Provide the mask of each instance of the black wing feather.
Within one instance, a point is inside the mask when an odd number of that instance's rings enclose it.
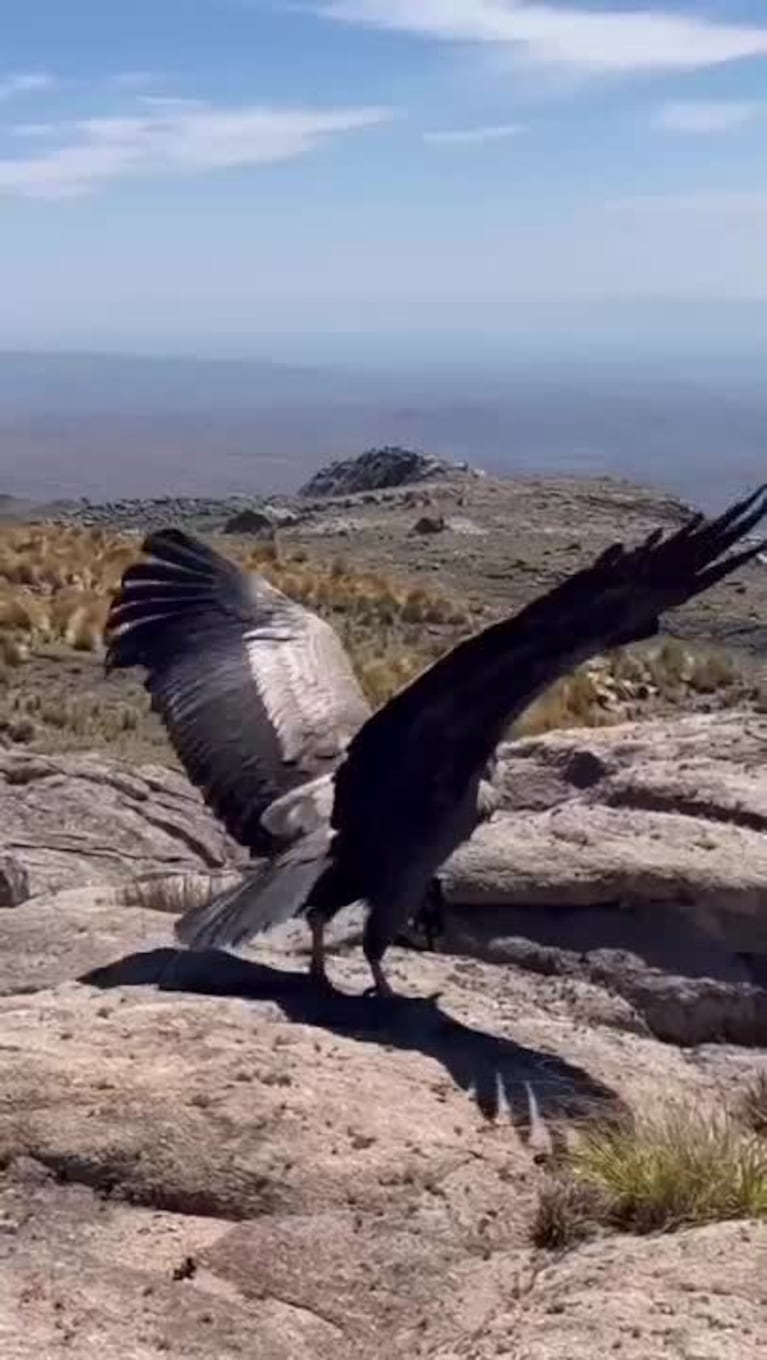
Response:
[[[151,560],[137,562],[125,571],[106,624],[107,669],[143,666],[148,672],[145,685],[187,773],[234,838],[258,854],[274,850],[273,836],[261,825],[262,814],[275,799],[336,764],[342,752],[333,748],[334,719],[354,731],[370,712],[345,671],[341,644],[319,619],[253,574],[249,575],[207,545],[173,527],[149,535],[141,547]]]
[[[553,681],[596,653],[657,634],[661,613],[687,601],[751,560],[766,546],[759,542],[723,559],[728,550],[757,526],[767,512],[767,484],[711,521],[699,514],[665,540],[655,530],[635,549],[613,544],[595,560],[514,616],[461,643],[381,708],[359,731],[337,773],[333,822],[342,841],[362,857],[387,843],[403,848],[403,837],[416,846],[433,832],[450,801],[459,798],[474,774],[486,764],[510,723]]]

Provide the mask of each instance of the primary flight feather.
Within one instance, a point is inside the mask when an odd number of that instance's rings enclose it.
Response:
[[[372,714],[340,641],[331,626],[254,574],[247,574],[193,537],[173,528],[150,535],[142,546],[149,559],[126,570],[107,621],[107,668],[141,665],[148,671],[146,683],[183,765],[232,835],[268,861],[240,885],[177,922],[177,938],[192,948],[233,946],[278,922],[303,912],[313,932],[312,970],[324,980],[323,926],[341,907],[361,899],[368,908],[363,944],[378,992],[389,991],[381,963],[387,947],[436,886],[435,873],[495,805],[486,777],[508,725],[553,681],[598,652],[655,635],[662,614],[705,590],[764,550],[762,542],[731,551],[767,514],[767,485],[714,519],[698,515],[666,539],[658,530],[633,549],[617,544],[518,613],[461,643],[381,708]]]
[[[322,801],[322,775],[333,770],[353,734],[371,713],[340,640],[327,623],[280,592],[261,576],[247,573],[203,543],[177,529],[167,529],[148,537],[142,547],[149,559],[127,568],[107,620],[107,668],[140,665],[148,671],[147,686],[179,758],[231,835],[254,852],[269,852],[280,838],[263,816],[283,795],[304,786],[304,810],[309,813],[315,796]],[[270,820],[279,823],[279,805]]]

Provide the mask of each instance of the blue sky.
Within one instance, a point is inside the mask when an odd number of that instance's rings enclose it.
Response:
[[[723,303],[727,344],[767,330],[767,14],[763,0],[312,0],[133,0],[123,7],[87,0],[4,0],[0,53],[1,344],[303,355],[408,354],[428,345],[501,347],[509,333],[548,338],[652,324],[697,343],[703,318]]]

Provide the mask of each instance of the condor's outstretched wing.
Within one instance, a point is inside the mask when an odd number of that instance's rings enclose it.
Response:
[[[450,841],[449,825],[473,775],[484,766],[510,723],[553,681],[596,653],[656,634],[662,612],[686,602],[756,556],[766,545],[757,543],[728,555],[730,549],[767,514],[767,485],[714,520],[699,514],[665,540],[658,530],[633,550],[615,543],[590,566],[574,574],[517,614],[460,644],[375,713],[355,736],[336,774],[332,823],[338,832],[334,854],[342,856],[345,847],[358,863],[381,862],[386,847],[401,858]]]
[[[275,844],[261,818],[276,798],[335,768],[352,736],[371,713],[342,644],[331,626],[256,575],[246,573],[205,544],[176,528],[150,534],[141,547],[148,558],[126,569],[106,622],[107,670],[137,665],[147,668],[146,685],[187,774],[236,840],[255,851],[268,853]]]

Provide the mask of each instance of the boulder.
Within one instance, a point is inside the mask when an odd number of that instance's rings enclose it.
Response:
[[[387,446],[368,450],[357,457],[338,460],[319,470],[298,492],[299,496],[309,498],[335,497],[415,484],[437,479],[470,477],[478,475],[465,463],[459,464],[404,448]]]
[[[418,519],[414,524],[411,533],[419,535],[429,535],[441,533],[446,529],[446,522],[443,515],[429,514],[425,514]]]
[[[136,766],[101,756],[68,754],[52,756],[0,749],[0,905],[12,906],[43,892],[84,884],[122,884],[142,874],[219,869],[243,857],[182,774],[157,765]]]
[[[486,959],[514,961],[544,971],[595,978],[636,1003],[655,1033],[678,1042],[696,1042],[715,1033],[736,1035],[740,1041],[762,1043],[767,1039],[767,850],[767,717],[735,711],[587,730],[558,732],[503,747],[497,777],[503,803],[499,813],[456,852],[443,871],[447,915],[441,949]]]
[[[267,514],[261,511],[250,508],[246,508],[229,517],[223,527],[223,533],[230,535],[247,535],[270,540],[275,537],[275,525],[273,519]]]
[[[693,912],[725,914],[732,924],[744,919],[754,925],[767,900],[767,716],[743,711],[727,711],[592,729],[560,731],[501,747],[496,783],[501,795],[501,811],[456,852],[445,875],[448,899],[467,904],[587,907],[603,903],[680,905]]]

